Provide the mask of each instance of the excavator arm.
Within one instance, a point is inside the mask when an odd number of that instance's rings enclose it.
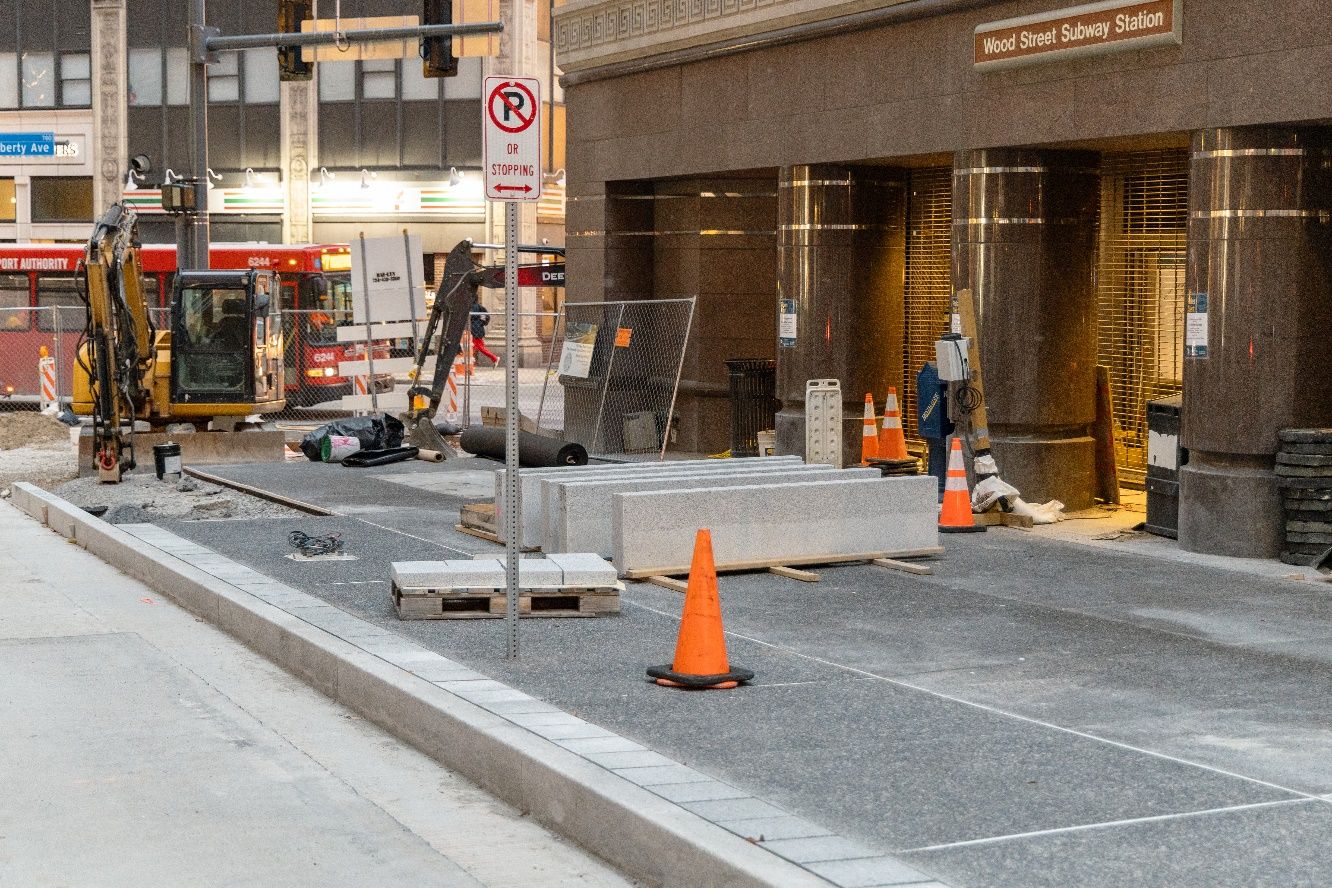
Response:
[[[117,202],[97,222],[85,249],[84,264],[86,283],[84,295],[87,311],[86,369],[92,388],[94,453],[100,479],[109,483],[119,482],[122,470],[135,468],[132,438],[121,426],[132,422],[149,394],[141,382],[154,359],[153,332],[146,311],[138,257],[137,216],[132,210]]]
[[[462,339],[469,326],[471,308],[478,287],[501,288],[505,285],[503,267],[478,266],[470,256],[476,245],[470,240],[463,240],[452,249],[447,258],[439,293],[432,306],[425,332],[417,346],[412,379],[416,382],[409,390],[409,410],[400,416],[404,424],[406,442],[424,450],[434,450],[451,457],[454,453],[435,427],[433,421],[444,395],[449,374],[462,347]],[[563,248],[544,246],[518,246],[518,252],[564,256]],[[427,387],[420,384],[426,360],[432,349],[436,356],[431,384]]]

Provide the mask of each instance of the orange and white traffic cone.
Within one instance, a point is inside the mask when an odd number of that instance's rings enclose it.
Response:
[[[861,465],[868,465],[870,460],[879,458],[878,433],[876,428],[874,399],[872,393],[866,392],[863,417],[862,440],[862,458]]]
[[[647,674],[659,685],[692,689],[731,689],[754,678],[753,671],[730,666],[726,651],[719,596],[710,533],[707,529],[700,529],[697,534],[674,658],[671,665],[647,668]]]
[[[895,387],[889,387],[878,442],[879,459],[903,460],[911,458],[907,451],[899,406]]]
[[[967,532],[985,532],[985,526],[976,524],[972,510],[960,438],[954,437],[952,441],[948,464],[945,488],[938,528],[940,532],[952,533]]]

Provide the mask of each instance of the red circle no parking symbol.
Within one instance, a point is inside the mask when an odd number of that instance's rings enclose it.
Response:
[[[535,96],[524,84],[514,81],[498,84],[491,92],[487,100],[487,112],[492,123],[502,131],[514,134],[523,132],[530,127],[536,117],[537,108]]]

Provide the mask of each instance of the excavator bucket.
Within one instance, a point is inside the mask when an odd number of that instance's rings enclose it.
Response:
[[[422,450],[440,452],[446,459],[457,456],[457,452],[447,443],[434,425],[430,417],[423,415],[414,417],[410,414],[404,414],[402,418],[405,429],[404,440],[407,445],[416,447]]]

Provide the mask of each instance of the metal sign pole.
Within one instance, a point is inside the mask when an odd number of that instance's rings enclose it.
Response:
[[[412,276],[412,252],[409,231],[405,227],[402,231],[406,264],[405,268],[408,291],[409,308],[412,334],[413,348],[414,352],[419,346],[418,313],[415,298],[415,282]],[[416,384],[415,379],[412,384]]]
[[[360,250],[363,298],[365,318],[365,331],[366,337],[364,341],[365,357],[367,365],[366,388],[370,396],[371,410],[377,412],[378,406],[373,355],[371,303],[368,282],[368,262],[364,235],[361,231],[358,235]]]
[[[518,324],[517,268],[518,264],[518,203],[509,200],[505,205],[506,242],[505,247],[505,323],[506,440],[506,616],[506,659],[517,659],[519,650],[518,625],[519,581],[519,563],[521,523],[519,519],[521,512],[519,473]]]

